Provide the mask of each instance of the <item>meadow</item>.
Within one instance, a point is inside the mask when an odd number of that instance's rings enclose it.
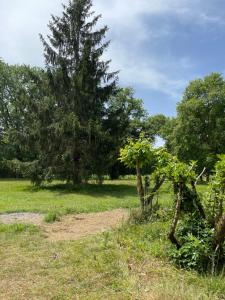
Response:
[[[175,268],[168,259],[168,250],[170,246],[166,237],[170,224],[171,209],[173,204],[173,199],[170,186],[167,182],[161,189],[158,196],[158,200],[162,207],[162,214],[159,219],[146,224],[124,223],[120,228],[75,241],[69,241],[49,242],[39,227],[25,224],[0,225],[0,299],[225,299],[225,281],[223,276],[202,276],[196,273]],[[136,209],[139,205],[135,187],[135,180],[106,181],[102,187],[94,184],[85,185],[75,188],[58,183],[50,184],[41,188],[34,188],[28,181],[18,180],[1,180],[0,185],[0,213],[19,212],[40,212],[46,214],[54,212],[60,215],[86,212],[96,212],[124,208],[131,210]],[[206,185],[197,187],[204,193]]]
[[[29,181],[21,180],[0,180],[0,213],[21,212],[34,212],[43,213],[56,212],[60,214],[76,213],[95,212],[110,210],[118,208],[124,208],[131,209],[139,206],[139,202],[135,186],[136,184],[135,180],[126,179],[112,181],[108,180],[101,186],[94,183],[90,184],[82,185],[75,187],[57,182],[53,184],[47,184],[42,187],[34,187]],[[165,206],[171,204],[168,195],[170,188],[168,184],[165,184],[160,192],[159,199]]]

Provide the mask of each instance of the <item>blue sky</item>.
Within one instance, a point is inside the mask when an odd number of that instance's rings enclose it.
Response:
[[[170,116],[175,115],[177,102],[181,99],[183,92],[189,81],[198,77],[202,77],[212,72],[225,73],[225,0],[220,0],[94,0],[94,10],[102,15],[101,24],[107,24],[110,29],[107,36],[111,41],[111,45],[104,57],[112,59],[111,67],[115,70],[120,70],[120,85],[125,86],[132,86],[135,90],[136,97],[143,99],[146,107],[151,114],[162,113]],[[41,45],[38,34],[47,34],[47,25],[51,14],[59,15],[61,11],[61,2],[65,3],[68,1],[56,0],[0,0],[0,56],[8,63],[28,64],[40,66],[44,65]]]

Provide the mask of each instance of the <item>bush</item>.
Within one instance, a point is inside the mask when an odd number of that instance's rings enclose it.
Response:
[[[185,240],[185,242],[180,249],[173,248],[170,252],[170,257],[172,260],[178,267],[183,268],[190,270],[193,269],[203,273],[204,272],[208,271],[210,266],[211,266],[211,262],[209,265],[210,257],[210,246],[207,240],[199,239],[192,235],[193,234],[188,234],[188,235]]]
[[[178,250],[172,250],[170,254],[170,256],[177,266],[190,270],[190,269],[194,269],[199,271],[201,272],[205,271],[205,267],[207,266],[208,248],[203,242],[199,240],[195,237],[189,234],[184,245]]]
[[[214,266],[217,259],[216,255],[213,251],[212,243],[214,230],[210,227],[208,223],[195,214],[191,214],[185,216],[178,226],[177,232],[177,236],[182,246],[179,249],[172,247],[169,252],[169,255],[171,259],[178,267],[188,269],[188,270],[193,269],[199,272],[203,273],[212,270],[212,266]]]

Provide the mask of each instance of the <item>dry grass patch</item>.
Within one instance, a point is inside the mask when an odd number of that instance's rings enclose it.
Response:
[[[48,224],[44,222],[44,216],[40,214],[28,213],[18,213],[6,214],[0,215],[0,222],[5,223],[3,224],[26,223],[36,225],[40,227],[44,231],[47,238],[51,241],[74,240],[80,239],[88,236],[103,232],[110,229],[115,228],[128,218],[129,212],[123,209],[118,209],[116,210],[108,211],[104,212],[83,214],[71,215],[63,216],[56,222]]]
[[[197,274],[176,269],[166,262],[164,256],[166,255],[162,237],[158,233],[160,227],[162,232],[167,228],[158,222],[146,225],[124,226],[120,229],[111,232],[107,232],[84,240],[74,241],[49,242],[44,238],[43,233],[28,227],[24,227],[24,231],[16,232],[5,231],[0,234],[0,299],[122,299],[194,299],[223,299],[223,293],[225,289],[225,284],[223,278],[203,278]]]

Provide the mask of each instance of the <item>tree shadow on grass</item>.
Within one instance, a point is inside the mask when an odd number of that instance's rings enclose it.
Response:
[[[71,184],[59,183],[61,184],[50,184],[44,185],[40,187],[30,186],[24,187],[24,191],[34,192],[32,193],[43,191],[49,191],[56,194],[60,195],[73,194],[86,195],[94,197],[109,196],[119,198],[124,198],[128,196],[135,197],[137,196],[136,187],[131,185],[121,184],[108,184],[106,183],[102,185],[92,184],[83,184],[76,186],[75,186]]]

